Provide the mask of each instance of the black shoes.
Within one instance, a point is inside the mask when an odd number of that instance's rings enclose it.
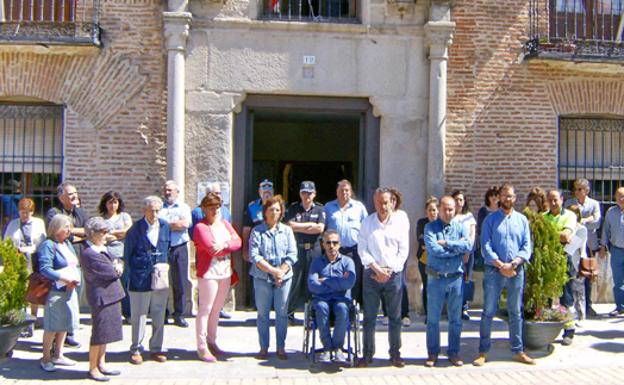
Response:
[[[75,340],[73,335],[67,335],[65,341],[64,340],[64,345],[65,347],[80,348],[81,346],[80,342],[79,342]]]
[[[180,316],[174,318],[174,324],[179,327],[183,328],[187,328],[189,326],[188,322],[182,317]]]

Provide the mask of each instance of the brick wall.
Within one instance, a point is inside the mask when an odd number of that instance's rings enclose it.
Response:
[[[509,0],[457,0],[453,10],[453,18],[457,26],[450,52],[448,79],[447,172],[445,182],[448,191],[460,188],[467,191],[474,212],[482,205],[484,193],[488,186],[506,181],[516,185],[518,196],[518,208],[523,208],[526,194],[532,187],[555,188],[557,183],[557,117],[567,115],[624,116],[624,79],[620,68],[602,63],[582,64],[549,61],[522,60],[523,45],[528,33],[528,3]]]
[[[97,204],[102,194],[111,189],[121,191],[128,208],[135,218],[139,215],[142,197],[159,190],[166,173],[166,126],[165,61],[162,48],[162,2],[157,0],[109,0],[102,2],[101,19],[103,48],[93,55],[42,54],[23,52],[0,53],[0,97],[7,98],[24,96],[65,105],[65,134],[64,138],[65,156],[64,179],[76,183],[84,206],[91,214],[95,214]]]

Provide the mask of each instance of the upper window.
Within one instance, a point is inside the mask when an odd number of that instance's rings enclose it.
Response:
[[[607,41],[620,40],[622,36],[621,14],[624,4],[624,0],[550,0],[550,30],[549,37],[559,39],[571,41],[580,40],[590,40]]]
[[[356,4],[356,0],[264,0],[264,10],[262,18],[267,19],[275,19],[289,21],[307,21],[353,23],[357,21]]]

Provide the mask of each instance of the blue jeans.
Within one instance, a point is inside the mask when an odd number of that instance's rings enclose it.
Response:
[[[443,306],[445,301],[447,302],[447,312],[449,321],[448,334],[448,343],[447,356],[453,358],[458,357],[460,349],[460,338],[462,327],[461,313],[462,305],[462,295],[463,275],[461,274],[455,277],[449,278],[437,278],[433,276],[428,276],[427,291],[427,317],[426,338],[428,354],[436,357],[440,352],[440,329],[439,325]]]
[[[320,299],[314,299],[312,303],[315,311],[316,318],[316,322],[321,340],[325,351],[340,349],[343,347],[346,333],[349,321],[349,306],[346,302],[333,300],[327,301]],[[334,324],[333,337],[330,332],[330,314],[334,313]]]
[[[481,319],[480,326],[480,336],[479,353],[488,353],[491,347],[491,328],[492,320],[498,308],[498,304],[503,288],[507,289],[507,307],[509,318],[509,335],[512,353],[516,354],[524,351],[522,331],[523,326],[522,313],[522,307],[524,284],[524,268],[519,268],[515,277],[508,278],[503,276],[495,267],[487,265],[485,267],[483,284],[484,300],[484,308]]]
[[[254,278],[254,283],[255,299],[257,310],[257,329],[259,338],[259,342],[261,349],[268,349],[270,341],[269,329],[270,323],[270,314],[271,306],[273,305],[275,312],[276,345],[278,349],[284,349],[288,323],[287,312],[287,301],[292,281],[290,279],[283,283],[281,287],[277,287],[265,279]]]
[[[386,305],[387,315],[389,319],[388,335],[389,345],[389,353],[391,357],[399,356],[401,344],[401,303],[402,273],[393,273],[390,279],[386,282],[382,284],[375,281],[371,278],[372,270],[368,269],[364,270],[363,283],[363,302],[364,307],[363,330],[363,357],[368,358],[372,358],[375,352],[375,333],[376,319],[381,299],[382,297]]]
[[[614,286],[613,290],[616,309],[620,311],[624,311],[624,249],[621,249],[614,246],[610,246],[611,260],[610,262],[612,271]]]

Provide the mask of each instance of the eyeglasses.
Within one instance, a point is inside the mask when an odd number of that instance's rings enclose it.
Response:
[[[323,242],[327,245],[339,245],[340,242],[338,241],[325,241]]]

